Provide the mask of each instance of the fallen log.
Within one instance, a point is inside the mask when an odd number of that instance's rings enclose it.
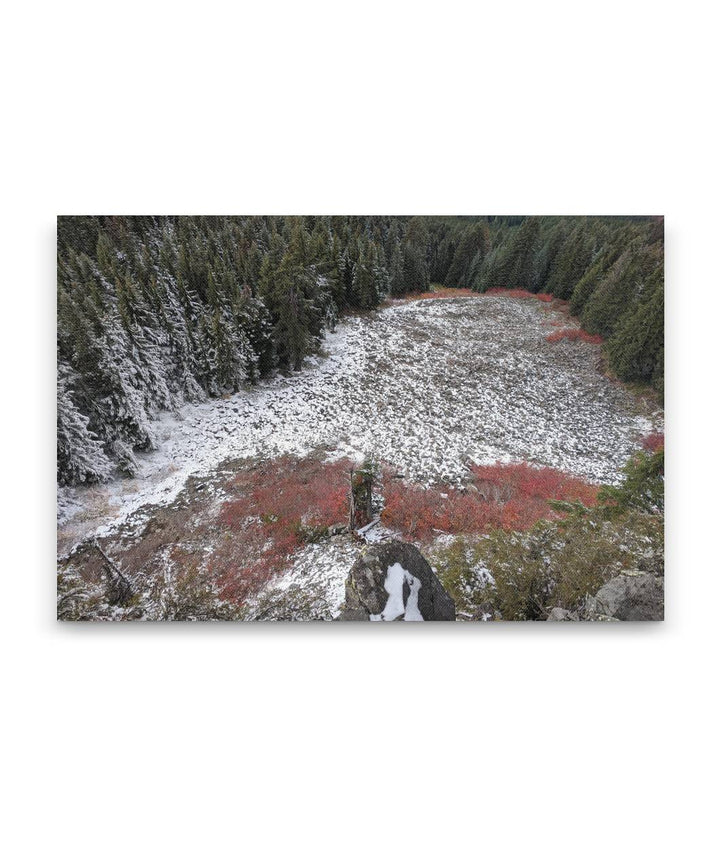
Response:
[[[100,546],[98,540],[94,539],[93,544],[101,556],[108,576],[108,602],[112,605],[126,605],[132,597],[132,586],[130,582]]]

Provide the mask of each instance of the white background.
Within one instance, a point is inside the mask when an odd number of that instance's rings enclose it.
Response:
[[[12,4],[3,15],[2,207],[3,523],[2,599],[4,836],[9,854],[370,853],[710,853],[718,839],[710,815],[717,810],[717,414],[718,223],[717,34],[705,2],[364,2],[67,2]],[[666,623],[648,626],[57,626],[54,621],[54,216],[61,213],[665,213],[667,230],[668,579]]]

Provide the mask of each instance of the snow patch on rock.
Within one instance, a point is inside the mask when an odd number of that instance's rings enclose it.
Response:
[[[418,599],[421,583],[419,579],[411,574],[397,562],[388,567],[384,587],[388,594],[388,600],[381,614],[370,614],[370,621],[393,621],[403,615],[403,621],[423,621],[418,604]],[[406,582],[409,588],[408,602],[404,604],[403,587]]]

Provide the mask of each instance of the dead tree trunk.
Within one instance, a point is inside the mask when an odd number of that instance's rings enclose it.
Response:
[[[130,582],[103,550],[95,538],[93,544],[100,554],[103,560],[108,576],[108,601],[111,606],[118,605],[122,606],[128,603],[132,595],[132,587]]]
[[[372,520],[372,500],[373,472],[369,469],[350,470],[349,509],[349,530],[353,532],[366,526]]]
[[[355,502],[355,494],[353,482],[354,476],[354,470],[351,468],[349,479],[349,530],[351,533],[355,531],[356,507]]]

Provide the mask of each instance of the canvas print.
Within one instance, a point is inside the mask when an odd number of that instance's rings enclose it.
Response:
[[[57,226],[57,618],[64,621],[526,621],[659,621],[664,615],[664,225],[662,216],[97,216],[59,216]]]

